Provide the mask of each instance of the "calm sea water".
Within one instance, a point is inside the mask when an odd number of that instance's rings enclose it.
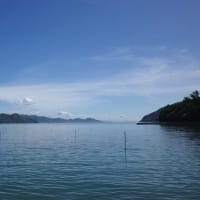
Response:
[[[3,200],[60,200],[127,199],[160,199],[184,199],[189,200],[196,199],[200,200],[200,127],[185,127],[150,125],[119,124],[21,124],[19,125],[0,125],[0,199]],[[127,151],[124,150],[124,130],[126,130],[127,140]]]

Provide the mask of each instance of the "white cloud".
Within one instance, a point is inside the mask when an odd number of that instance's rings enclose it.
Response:
[[[92,117],[84,114],[79,114],[81,113],[77,114],[73,113],[64,111],[60,111],[60,113],[59,111],[56,117],[59,117],[68,119],[72,118],[70,119],[75,118],[83,118]]]
[[[73,115],[71,113],[64,111],[60,111],[59,113],[58,111],[58,116],[62,118],[69,118]]]
[[[33,104],[34,103],[32,99],[28,97],[24,97],[23,99],[18,102],[22,105],[28,106]]]

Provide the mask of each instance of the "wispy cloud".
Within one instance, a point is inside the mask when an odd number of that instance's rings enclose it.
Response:
[[[180,94],[186,94],[196,89],[200,89],[200,63],[198,59],[189,55],[188,51],[182,49],[182,50],[173,49],[171,54],[170,50],[163,47],[161,50],[153,50],[159,54],[155,55],[139,55],[134,49],[128,48],[118,48],[107,54],[89,58],[96,62],[101,62],[105,65],[109,59],[122,60],[120,61],[127,60],[132,67],[112,77],[96,81],[89,81],[70,83],[53,83],[24,85],[8,85],[0,86],[0,100],[14,104],[18,102],[27,107],[26,105],[31,105],[29,109],[39,110],[42,113],[57,113],[61,110],[68,110],[74,108],[83,107],[87,105],[98,104],[99,99],[106,97],[131,96],[142,96],[147,97],[159,95]],[[60,115],[71,116],[66,112],[60,112]],[[23,110],[27,113],[27,108],[21,108]]]

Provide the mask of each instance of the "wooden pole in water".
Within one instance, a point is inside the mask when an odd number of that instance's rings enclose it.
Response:
[[[75,142],[76,140],[76,127],[75,130],[75,134],[74,132],[75,136]]]
[[[126,142],[127,144],[126,140],[127,142],[126,135],[126,131],[124,131],[124,146],[125,160],[126,164],[127,162],[127,151],[126,153],[127,149],[127,145]]]
[[[124,131],[124,139],[125,151],[126,149],[126,131]]]

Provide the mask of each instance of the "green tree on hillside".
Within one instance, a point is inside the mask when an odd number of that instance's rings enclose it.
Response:
[[[200,98],[199,96],[199,92],[200,91],[196,90],[190,94],[191,99],[194,99],[195,100]]]
[[[200,97],[199,92],[200,91],[196,90],[195,91],[191,93],[189,97],[185,97],[183,101],[182,102],[178,102],[171,105],[165,106],[165,107],[161,109],[161,111],[159,115],[159,121],[164,122],[200,122]]]

